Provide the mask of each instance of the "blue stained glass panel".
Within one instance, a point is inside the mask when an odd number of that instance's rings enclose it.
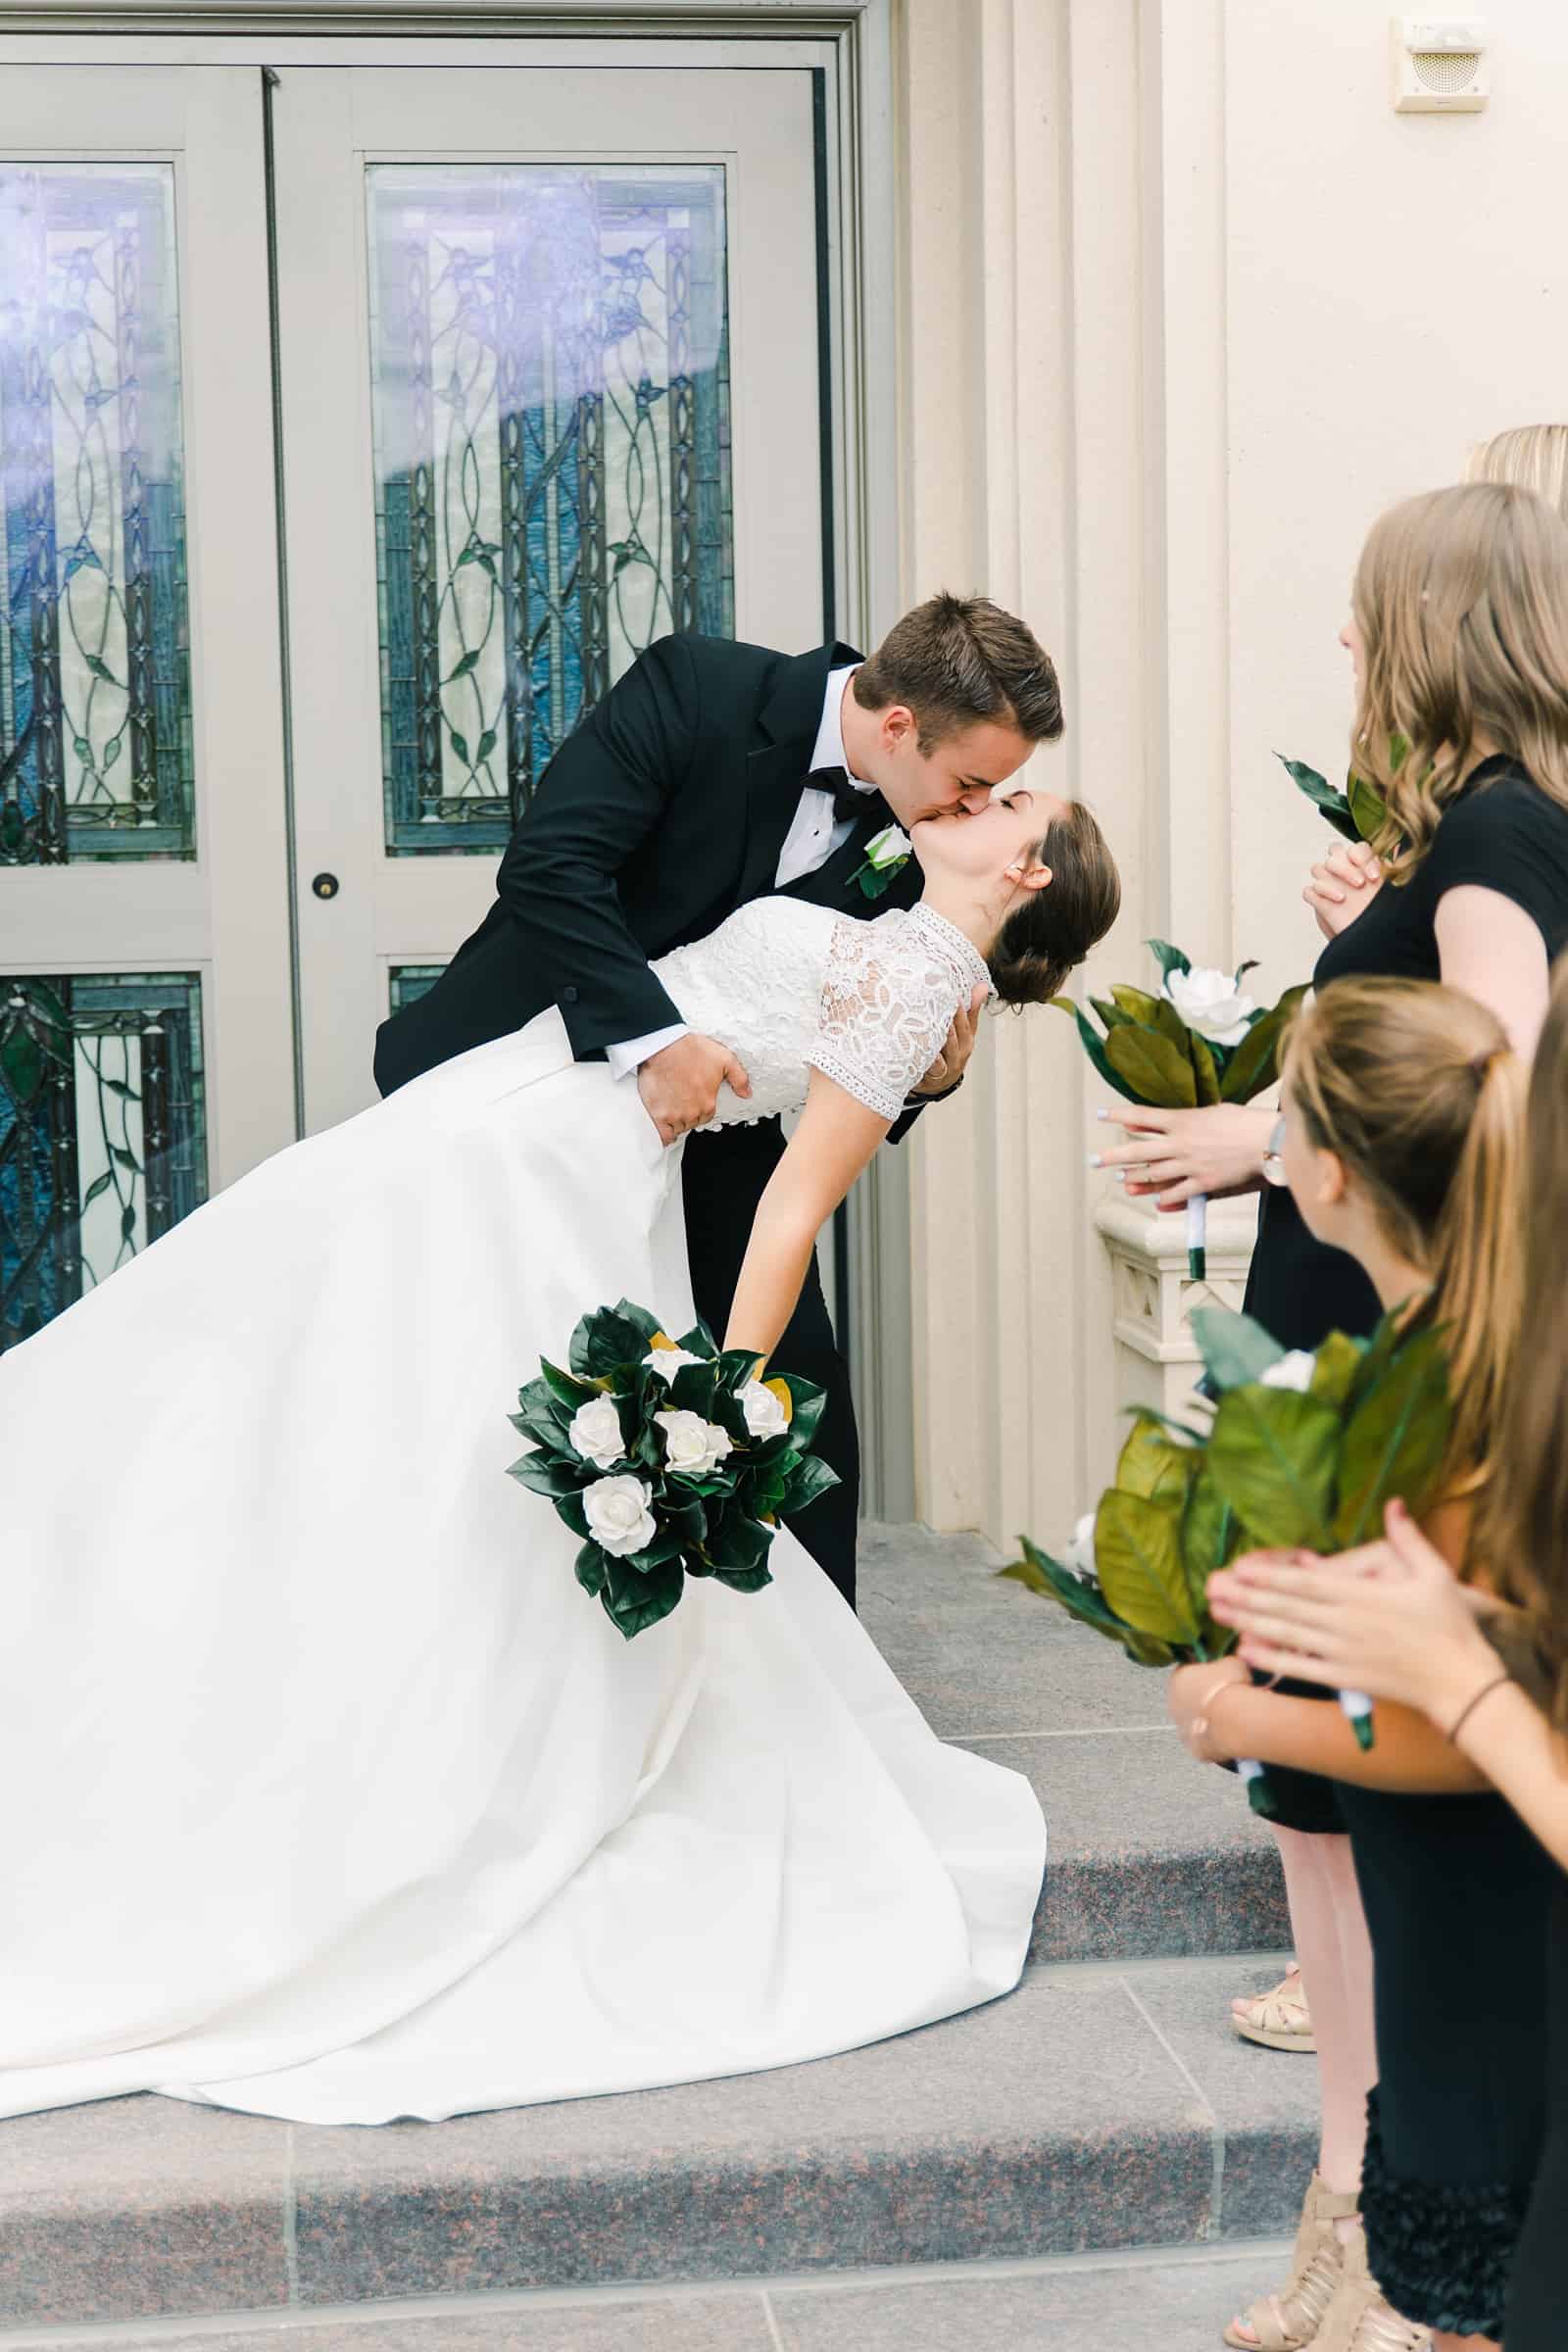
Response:
[[[382,737],[387,847],[392,854],[499,850],[557,747],[639,654],[671,629],[734,634],[723,169],[717,166],[383,166],[368,169]]]
[[[207,1147],[199,975],[175,973],[0,977],[0,1350],[24,1340],[200,1204],[207,1195]]]
[[[0,163],[0,865],[126,858],[189,859],[195,852],[178,319],[172,166],[156,163]]]

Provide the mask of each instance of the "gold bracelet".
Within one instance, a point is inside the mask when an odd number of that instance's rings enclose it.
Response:
[[[1465,1706],[1446,1736],[1450,1743],[1457,1744],[1459,1733],[1472,1714],[1489,1694],[1515,1679],[1505,1669],[1475,1693]]]

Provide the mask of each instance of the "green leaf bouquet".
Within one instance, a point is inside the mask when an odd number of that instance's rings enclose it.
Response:
[[[1146,1106],[1170,1109],[1249,1102],[1277,1081],[1280,1044],[1294,1010],[1307,992],[1306,984],[1288,990],[1272,1008],[1261,1007],[1242,991],[1242,981],[1256,965],[1247,961],[1233,974],[1194,965],[1182,950],[1158,939],[1148,941],[1162,973],[1159,994],[1124,985],[1113,986],[1109,998],[1089,1001],[1103,1027],[1103,1036],[1071,998],[1051,1001],[1076,1020],[1082,1044],[1099,1073],[1124,1099]],[[1191,1278],[1200,1282],[1206,1275],[1206,1196],[1197,1195],[1188,1203],[1187,1238]]]
[[[1235,1647],[1235,1636],[1207,1613],[1208,1579],[1246,1550],[1272,1547],[1338,1553],[1377,1535],[1387,1501],[1398,1495],[1417,1514],[1432,1501],[1447,1457],[1451,1415],[1442,1336],[1435,1328],[1388,1316],[1369,1342],[1332,1333],[1315,1354],[1282,1349],[1252,1319],[1224,1310],[1199,1310],[1191,1320],[1214,1396],[1201,1427],[1141,1408],[1120,1456],[1115,1481],[1058,1560],[1021,1538],[1021,1558],[999,1573],[1053,1600],[1146,1666],[1218,1659]],[[1343,1691],[1340,1700],[1363,1748],[1373,1745],[1372,1703],[1360,1692]],[[1243,1763],[1253,1805],[1266,1814],[1271,1803],[1261,1766]]]
[[[534,1447],[511,1466],[510,1475],[548,1501],[580,1541],[576,1578],[628,1641],[668,1615],[681,1599],[686,1577],[710,1577],[738,1592],[755,1592],[772,1581],[767,1559],[779,1516],[798,1512],[839,1483],[837,1474],[809,1450],[827,1400],[822,1387],[785,1375],[761,1381],[754,1351],[721,1351],[705,1323],[673,1343],[648,1310],[625,1299],[584,1315],[571,1337],[566,1371],[542,1360],[539,1377],[522,1388],[512,1424]]]

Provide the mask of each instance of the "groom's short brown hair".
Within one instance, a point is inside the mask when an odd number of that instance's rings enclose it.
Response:
[[[1063,732],[1059,687],[1054,666],[1027,625],[983,597],[961,598],[941,592],[903,616],[876,652],[857,672],[852,685],[858,705],[874,711],[903,704],[915,715],[922,754],[963,728],[985,721],[1011,726],[1029,741],[1054,740]]]

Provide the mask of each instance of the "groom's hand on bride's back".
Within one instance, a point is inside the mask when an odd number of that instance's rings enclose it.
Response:
[[[726,1081],[737,1096],[747,1100],[753,1091],[746,1070],[731,1050],[710,1037],[691,1031],[644,1061],[637,1071],[638,1094],[666,1146],[714,1117],[720,1088]]]
[[[976,986],[968,1007],[960,1007],[952,1024],[942,1052],[913,1092],[915,1098],[935,1098],[951,1092],[962,1079],[976,1043],[980,1013],[987,1000],[987,991]]]

